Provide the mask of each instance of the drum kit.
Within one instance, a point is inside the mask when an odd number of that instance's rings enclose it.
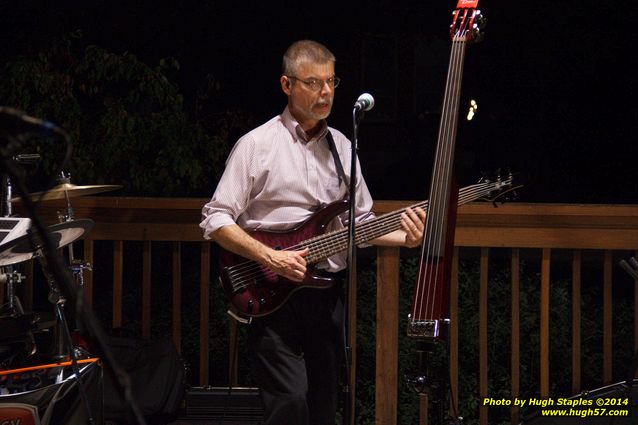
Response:
[[[119,185],[102,185],[78,186],[71,183],[68,175],[62,172],[57,185],[48,191],[31,193],[28,198],[35,203],[57,200],[65,200],[65,209],[58,213],[59,223],[46,227],[46,236],[39,233],[31,223],[30,218],[12,217],[12,202],[20,202],[20,198],[13,198],[9,179],[5,178],[2,185],[3,193],[2,209],[4,214],[0,219],[0,285],[4,299],[0,295],[0,369],[24,366],[38,350],[34,334],[41,332],[53,332],[52,362],[66,361],[81,355],[81,348],[74,346],[64,310],[66,300],[60,285],[53,276],[47,263],[47,246],[56,250],[64,248],[68,250],[68,268],[73,278],[73,284],[77,290],[84,285],[84,273],[91,270],[91,265],[75,257],[73,247],[74,242],[91,232],[95,223],[89,219],[75,219],[71,203],[71,198],[96,194],[119,189]],[[30,260],[38,260],[49,289],[48,300],[53,306],[54,319],[42,321],[42,315],[24,311],[15,289],[25,278],[15,267]],[[47,238],[51,244],[44,243]]]

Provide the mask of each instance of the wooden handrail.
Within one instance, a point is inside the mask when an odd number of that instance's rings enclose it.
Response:
[[[489,203],[476,202],[459,207],[455,246],[491,247],[609,249],[638,249],[638,205],[529,204],[525,203],[511,203],[494,207]],[[97,240],[117,240],[202,241],[202,233],[198,225],[201,219],[201,208],[209,200],[204,198],[141,198],[86,197],[72,199],[75,218],[92,218],[97,224],[89,238]],[[41,205],[38,211],[50,225],[57,222],[57,212],[65,207],[63,201],[50,201]],[[374,204],[374,211],[378,214],[396,210],[414,203],[414,201],[379,201]]]

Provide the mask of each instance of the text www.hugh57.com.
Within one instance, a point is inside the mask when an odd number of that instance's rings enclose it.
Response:
[[[605,416],[628,416],[629,412],[628,409],[613,409],[599,408],[577,409],[570,408],[568,409],[541,409],[541,416],[558,417],[567,417],[576,416],[584,418],[586,417]]]

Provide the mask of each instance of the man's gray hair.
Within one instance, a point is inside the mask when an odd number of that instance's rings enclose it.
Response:
[[[331,53],[329,49],[322,44],[311,40],[301,40],[292,44],[286,51],[283,58],[282,71],[282,75],[294,76],[297,71],[300,64],[304,62],[323,64],[330,61],[335,62],[335,56]]]

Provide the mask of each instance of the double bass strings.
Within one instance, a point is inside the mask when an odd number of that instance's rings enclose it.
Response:
[[[445,248],[447,224],[446,220],[451,187],[460,91],[463,69],[465,46],[465,36],[456,35],[453,40],[441,121],[436,152],[430,192],[430,203],[426,220],[426,233],[422,248],[420,264],[425,266],[420,267],[415,288],[411,320],[420,320],[434,316],[437,303],[442,303],[443,296],[439,294],[443,288],[439,287],[442,276],[439,276],[440,267],[435,266],[435,259],[443,258]]]

